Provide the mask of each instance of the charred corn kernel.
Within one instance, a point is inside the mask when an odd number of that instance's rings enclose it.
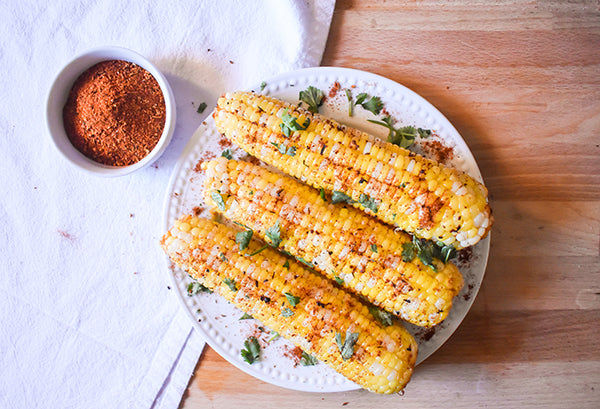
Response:
[[[419,237],[442,242],[446,245],[453,245],[458,249],[474,244],[486,235],[491,228],[492,220],[485,187],[465,173],[455,170],[355,129],[350,128],[294,105],[265,96],[247,92],[227,93],[219,99],[214,118],[218,130],[249,153],[316,188],[323,188],[329,191],[342,191],[354,200],[354,206],[374,215],[385,222],[396,226]],[[302,125],[307,117],[311,123],[306,130],[294,130],[287,138],[281,128],[284,111],[298,122]],[[473,232],[458,236],[459,232],[464,231],[464,223],[474,218],[481,218],[488,221],[484,228],[472,227]],[[277,147],[280,143],[296,147],[295,155],[281,154]],[[394,172],[393,181],[389,180],[384,164],[389,165]],[[443,223],[445,234],[432,233]],[[444,219],[436,219],[437,214],[445,215]]]
[[[236,231],[230,228],[212,221],[191,216],[184,216],[161,240],[161,245],[172,261],[200,282],[299,347],[324,362],[349,379],[367,389],[379,393],[394,393],[403,389],[410,379],[417,356],[417,344],[411,335],[398,323],[385,327],[374,319],[363,302],[346,291],[337,288],[328,280],[293,261],[289,261],[275,250],[268,248],[257,254],[249,256],[259,248],[259,244],[253,241],[246,251],[240,252],[235,239]],[[334,337],[339,332],[344,340],[348,331],[359,334],[355,344],[350,349],[351,355],[343,357]],[[180,230],[182,223],[188,223],[194,227],[191,234]],[[291,305],[286,296],[286,292],[299,298],[297,305]],[[293,314],[287,317],[282,315],[282,307],[289,308]],[[190,245],[194,239],[202,243],[195,246]],[[283,267],[287,260],[290,267]]]
[[[365,297],[374,304],[416,325],[430,327],[439,323],[446,318],[452,306],[452,302],[463,286],[463,278],[455,265],[441,263],[436,272],[416,258],[409,262],[402,261],[403,244],[411,241],[410,237],[348,205],[334,205],[323,200],[318,191],[284,175],[274,173],[262,167],[245,162],[221,158],[203,162],[202,167],[206,172],[204,195],[205,203],[230,220],[244,225],[253,230],[256,235],[268,241],[268,230],[277,224],[280,228],[281,249],[314,265],[315,269],[331,279],[342,278],[344,287]],[[236,203],[221,209],[217,206],[210,195],[210,188],[219,190],[228,204]],[[254,193],[251,198],[243,193],[252,189]]]

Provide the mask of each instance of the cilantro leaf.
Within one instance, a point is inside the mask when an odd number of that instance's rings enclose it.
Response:
[[[300,360],[301,365],[304,366],[312,366],[318,364],[318,359],[313,356],[303,351]]]
[[[252,364],[260,359],[260,345],[256,337],[250,336],[244,343],[244,349],[241,350],[241,353],[243,360],[249,364]]]
[[[270,240],[271,244],[273,247],[277,247],[280,245],[281,241],[281,235],[280,224],[279,219],[273,226],[269,227],[266,231],[266,237]]]
[[[307,90],[300,91],[299,95],[299,99],[304,102],[308,104],[308,108],[310,112],[317,113],[320,106],[322,105],[324,97],[324,93],[320,90],[313,86],[309,86]]]
[[[366,93],[359,93],[356,100],[356,104],[362,105],[365,100],[368,96],[368,94]]]
[[[344,280],[340,277],[337,275],[335,275],[334,278],[336,282],[340,285],[343,285],[344,284]]]
[[[346,203],[351,203],[353,202],[350,196],[349,196],[342,192],[338,191],[333,191],[332,196],[331,202],[334,204],[343,202]]]
[[[432,135],[432,131],[428,129],[418,128],[417,127],[417,131],[420,137],[424,139]]]
[[[416,128],[410,125],[398,128],[394,127],[395,120],[390,116],[388,115],[381,120],[383,121],[369,120],[368,121],[385,127],[389,130],[388,137],[388,142],[395,144],[403,148],[409,148],[414,142],[416,137],[426,138],[431,135],[431,130],[420,128]]]
[[[264,89],[267,85],[267,84],[264,80],[260,85],[260,90],[263,91]]]
[[[294,313],[290,308],[286,307],[283,307],[281,311],[281,315],[284,317],[290,317],[295,314]]]
[[[204,102],[203,102],[198,106],[197,111],[197,113],[202,114],[205,110],[207,108],[207,104]]]
[[[288,113],[288,108],[286,108],[283,113],[281,120],[282,120],[280,127],[285,137],[290,137],[292,131],[306,130],[310,123],[310,119],[308,117],[303,125],[298,124],[297,119],[299,119],[292,116]]]
[[[386,326],[391,326],[393,323],[392,314],[388,312],[371,305],[370,306],[369,304],[368,309],[371,314],[379,323],[385,327]]]
[[[238,319],[241,320],[253,319],[253,318],[250,314],[246,313],[245,313]]]
[[[273,331],[273,335],[269,338],[267,342],[270,342],[274,340],[279,338],[280,336],[279,332]]]
[[[320,196],[323,201],[326,201],[325,191],[324,188],[320,188]]]
[[[246,230],[236,233],[235,242],[239,245],[239,249],[240,251],[245,250],[248,246],[253,236],[253,231],[249,229],[250,230]]]
[[[284,144],[280,144],[273,142],[271,142],[272,146],[273,144],[281,154],[285,154],[286,152],[286,146]]]
[[[343,360],[347,360],[351,358],[354,353],[354,346],[358,338],[359,333],[354,333],[347,329],[345,340],[342,340],[342,334],[337,331],[335,335],[335,339]]]
[[[358,99],[356,104],[360,104],[366,110],[371,112],[376,115],[380,113],[383,108],[383,104],[380,98],[376,96],[375,96],[370,99],[370,100],[363,102],[358,102]]]
[[[451,259],[457,256],[457,250],[451,245],[447,245],[439,247],[439,244],[438,246],[440,254],[438,258],[445,263],[446,263]]]
[[[188,296],[192,296],[197,294],[201,292],[211,293],[213,292],[202,284],[196,281],[193,282],[189,283],[187,287],[187,292]]]
[[[223,252],[221,252],[220,254],[219,252],[219,256],[221,260],[221,261],[226,262],[228,262],[228,260]]]
[[[230,290],[234,292],[238,291],[235,281],[229,278],[226,278],[222,280],[230,289]]]
[[[308,261],[301,257],[295,257],[297,261],[298,261],[303,264],[311,268],[314,268],[314,264]]]
[[[403,262],[410,262],[416,257],[416,253],[417,251],[413,243],[409,242],[407,242],[402,245],[403,250],[402,253],[402,258]]]
[[[230,149],[227,149],[222,152],[221,156],[226,158],[230,160],[232,159],[232,155]]]
[[[300,298],[288,292],[285,292],[284,295],[285,295],[287,300],[290,304],[291,306],[295,307],[300,302]]]
[[[283,265],[284,268],[289,269],[290,266],[289,261],[290,260],[286,260],[284,264]]]
[[[364,207],[371,210],[373,213],[377,213],[378,209],[376,201],[374,199],[363,193],[361,193],[358,203],[362,205]]]
[[[212,199],[215,204],[218,208],[219,210],[224,211],[226,210],[225,202],[219,191],[213,189],[210,193]]]
[[[371,246],[370,247],[373,252],[378,253],[378,248],[376,244],[371,244]]]

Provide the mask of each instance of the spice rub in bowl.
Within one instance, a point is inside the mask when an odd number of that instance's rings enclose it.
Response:
[[[128,49],[117,47],[104,47],[89,51],[70,62],[57,76],[49,92],[47,104],[47,125],[54,144],[67,160],[81,169],[102,176],[118,176],[127,174],[149,165],[163,153],[171,140],[175,127],[176,114],[175,99],[167,80],[157,68],[144,57]]]
[[[151,152],[158,142],[164,129],[166,113],[164,97],[157,81],[149,72],[138,65],[124,60],[109,60],[97,64],[88,69],[75,81],[63,110],[64,125],[68,136],[74,147],[87,157],[102,164],[114,166],[127,166],[138,162]]]

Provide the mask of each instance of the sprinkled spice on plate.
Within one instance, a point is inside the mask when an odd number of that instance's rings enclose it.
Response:
[[[109,60],[97,64],[88,69],[75,81],[63,110],[63,117],[65,130],[74,147],[87,157],[102,164],[116,166],[127,166],[138,162],[151,152],[158,142],[164,129],[166,114],[166,108],[163,94],[157,81],[147,70],[133,63],[121,60]]]

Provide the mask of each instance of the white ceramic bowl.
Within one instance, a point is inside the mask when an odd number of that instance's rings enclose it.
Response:
[[[58,149],[71,163],[84,170],[102,176],[119,176],[127,174],[149,165],[161,155],[168,145],[174,132],[176,115],[175,100],[171,89],[166,79],[156,67],[144,57],[133,51],[118,47],[104,47],[91,50],[79,56],[62,69],[56,78],[50,90],[47,101],[47,108],[46,112],[48,129],[54,143]],[[166,111],[165,125],[161,137],[156,145],[150,153],[138,162],[128,166],[110,166],[99,163],[85,156],[72,145],[66,133],[63,122],[63,109],[75,80],[85,71],[93,65],[106,60],[123,60],[137,64],[149,72],[157,81],[164,96]]]

